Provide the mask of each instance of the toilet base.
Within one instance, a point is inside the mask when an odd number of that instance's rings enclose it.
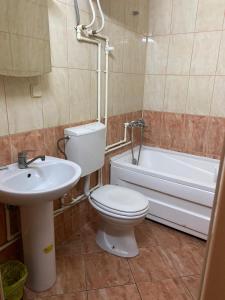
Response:
[[[117,226],[108,223],[103,220],[102,221],[100,227],[98,230],[96,240],[98,246],[104,250],[117,256],[124,257],[133,257],[138,255],[139,254],[139,250],[136,241],[134,233],[134,226],[126,226],[122,225],[121,228],[117,228]]]

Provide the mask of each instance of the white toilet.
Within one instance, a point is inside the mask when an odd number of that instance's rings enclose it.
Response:
[[[148,201],[145,196],[140,193],[127,188],[113,185],[106,185],[100,187],[89,194],[89,202],[97,211],[101,217],[101,223],[97,233],[96,241],[99,246],[106,251],[118,256],[127,257],[131,257],[136,256],[139,252],[134,233],[134,226],[138,224],[144,219],[148,212],[149,206]],[[94,123],[66,129],[65,128],[64,133],[69,139],[65,146],[65,150],[68,160],[74,161],[81,166],[82,172],[82,176],[90,176],[91,173],[102,168],[104,164],[105,149],[106,141],[106,132],[105,125],[101,123]],[[89,191],[89,186],[84,189]],[[89,179],[85,181],[89,184]]]

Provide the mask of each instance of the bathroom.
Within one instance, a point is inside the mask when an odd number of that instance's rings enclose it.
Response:
[[[24,290],[23,299],[77,300],[114,299],[178,299],[225,300],[224,294],[214,298],[199,296],[203,280],[207,240],[213,225],[211,215],[213,209],[216,185],[225,132],[225,25],[224,20],[225,0],[40,0],[0,0],[0,184],[0,265],[12,260],[18,260],[28,265],[28,280]],[[15,204],[20,201],[20,206],[30,199],[26,194],[31,194],[32,184],[25,193],[22,182],[14,181],[14,200],[4,195],[4,183],[9,170],[4,167],[14,163],[18,172],[24,172],[31,180],[37,175],[35,167],[51,163],[48,156],[62,160],[55,160],[56,167],[53,172],[59,181],[70,180],[67,170],[75,164],[70,162],[71,154],[76,156],[76,177],[63,193],[58,184],[58,198],[48,202],[47,209],[55,217],[44,221],[44,214],[36,205],[34,210],[28,205],[21,209]],[[89,198],[103,188],[110,188],[110,184],[117,187],[117,191],[110,205],[117,203],[117,212],[123,210],[123,201],[118,196],[123,194],[129,205],[125,210],[126,219],[131,218],[129,214],[148,199],[149,208],[139,208],[141,222],[132,222],[132,230],[127,238],[131,249],[129,255],[118,253],[114,246],[109,250],[104,242],[105,232],[102,228],[102,216],[99,212],[102,206]],[[31,232],[30,240],[37,244],[26,247],[29,242],[20,230],[42,227],[40,239],[47,238],[38,262],[38,232]],[[87,165],[93,153],[99,157],[99,164],[88,178],[78,158],[78,153]],[[82,144],[79,138],[81,130],[88,130],[89,123],[96,127],[96,136]],[[22,170],[17,167],[17,160],[26,165],[28,159],[45,156],[45,161],[39,159]],[[33,282],[39,273],[43,279],[43,288],[36,288]],[[124,248],[126,243],[115,234],[117,242]],[[32,198],[38,201],[48,196],[43,194],[35,198],[34,193]],[[80,141],[74,143],[74,151],[69,149],[73,138]],[[111,207],[108,212],[112,213],[115,207]],[[89,155],[82,157],[86,150]],[[125,226],[121,223],[119,229]]]

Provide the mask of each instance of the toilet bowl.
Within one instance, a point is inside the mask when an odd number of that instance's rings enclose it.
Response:
[[[82,172],[81,177],[85,177],[85,194],[89,196],[89,202],[94,207],[101,217],[101,222],[96,239],[97,244],[103,249],[115,255],[126,257],[131,257],[136,256],[139,252],[134,233],[134,226],[138,224],[144,219],[148,212],[148,201],[145,196],[138,192],[127,188],[113,185],[109,185],[101,186],[90,194],[90,174],[102,168],[105,160],[106,134],[106,126],[99,122],[73,127],[64,129],[64,133],[67,140],[65,144],[65,153],[68,159],[80,165]]]
[[[147,215],[149,207],[148,201],[145,196],[140,193],[127,188],[113,185],[106,185],[97,189],[89,195],[89,203],[94,207],[101,217],[101,220],[97,234],[96,241],[99,246],[106,251],[115,255],[125,257],[133,257],[138,255],[139,251],[134,233],[134,226],[140,223]]]

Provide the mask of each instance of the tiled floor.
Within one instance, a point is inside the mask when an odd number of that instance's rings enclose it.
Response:
[[[198,289],[205,248],[205,242],[198,239],[156,223],[147,220],[136,228],[136,235],[140,250],[139,256],[129,259],[122,258],[111,255],[101,250],[95,243],[96,224],[92,223],[86,224],[78,235],[57,249],[57,281],[53,288],[41,294],[36,294],[30,291],[26,290],[26,294],[25,299],[46,300],[123,300],[190,300],[197,299]]]

